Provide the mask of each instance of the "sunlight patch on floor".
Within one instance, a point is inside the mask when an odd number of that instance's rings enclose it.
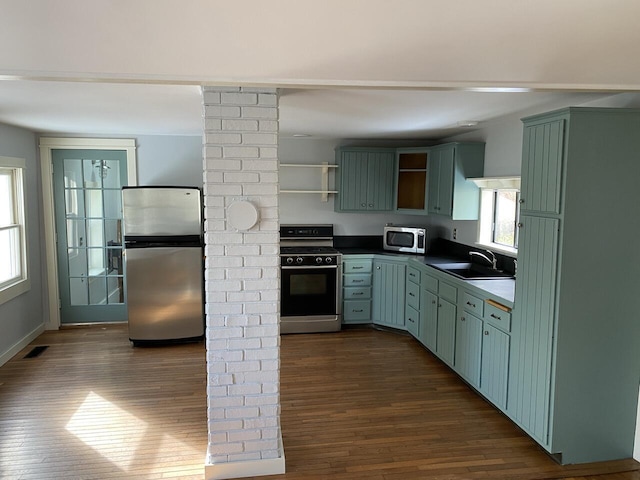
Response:
[[[161,439],[158,443],[158,431],[154,434],[149,424],[109,401],[94,392],[90,392],[65,426],[67,430],[116,466],[126,472],[135,467],[136,454],[147,455],[151,452],[155,455],[159,455],[158,463],[153,471],[163,471],[166,467],[165,462],[200,454],[198,450],[172,436],[165,433],[161,434]]]
[[[66,429],[118,467],[127,471],[135,458],[136,450],[148,427],[147,423],[106,400],[94,392],[90,392],[66,425]]]

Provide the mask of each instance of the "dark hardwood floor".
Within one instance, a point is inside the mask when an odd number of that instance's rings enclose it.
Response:
[[[435,479],[440,480],[487,479],[640,480],[640,464],[631,459],[584,465],[560,466],[505,417],[475,393],[451,371],[410,337],[383,331],[356,329],[333,334],[283,336],[281,354],[281,418],[287,468],[285,475],[260,478],[285,479]],[[203,343],[156,348],[131,348],[124,325],[70,328],[44,334],[0,369],[0,479],[42,479],[165,478],[202,479],[207,440],[204,348]],[[50,346],[35,358],[22,358],[36,345]]]

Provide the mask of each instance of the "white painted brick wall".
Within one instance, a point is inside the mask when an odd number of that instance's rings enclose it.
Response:
[[[204,172],[206,260],[205,264],[207,332],[209,463],[215,464],[283,457],[279,442],[280,431],[279,376],[279,250],[277,121],[278,115],[278,99],[275,89],[220,87],[204,87],[203,92],[204,114]],[[251,201],[259,210],[259,223],[248,231],[236,231],[227,223],[226,207],[239,200]]]

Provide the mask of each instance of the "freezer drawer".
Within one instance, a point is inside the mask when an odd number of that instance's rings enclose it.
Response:
[[[204,333],[203,294],[203,253],[201,247],[154,247],[154,248],[125,249],[126,287],[129,324],[129,336],[132,341],[141,340],[174,340],[201,337]]]

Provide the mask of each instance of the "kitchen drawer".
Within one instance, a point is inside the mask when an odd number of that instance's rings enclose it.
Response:
[[[418,337],[419,333],[418,331],[419,325],[419,315],[416,309],[412,308],[411,306],[407,306],[405,310],[405,325],[407,329],[414,337]]]
[[[366,286],[371,286],[371,274],[349,274],[343,276],[343,287],[355,287],[357,286],[361,287]]]
[[[372,270],[372,260],[363,260],[359,261],[353,260],[348,260],[343,262],[343,273],[370,273]]]
[[[423,288],[432,292],[435,294],[439,293],[438,292],[438,281],[436,278],[426,275],[424,275],[421,283]]]
[[[367,300],[371,299],[371,287],[347,287],[343,289],[344,295],[344,301],[351,300],[362,300],[367,299]]]
[[[466,292],[463,292],[463,306],[465,310],[475,315],[480,318],[484,317],[483,316],[483,311],[484,301]]]
[[[507,307],[500,308],[492,304],[487,302],[484,307],[484,320],[502,330],[506,332],[510,332],[511,316],[510,309]],[[503,310],[507,309],[508,311]]]
[[[408,266],[407,269],[407,279],[414,283],[419,285],[420,283],[420,271],[415,268]]]
[[[406,298],[407,304],[416,309],[420,308],[419,307],[419,293],[420,289],[418,285],[411,282],[406,282]]]
[[[455,304],[457,301],[457,288],[453,286],[441,281],[438,287],[438,295],[442,298],[446,300]]]
[[[356,323],[359,321],[370,321],[371,315],[371,302],[368,300],[351,300],[344,303],[343,319],[344,323]]]

